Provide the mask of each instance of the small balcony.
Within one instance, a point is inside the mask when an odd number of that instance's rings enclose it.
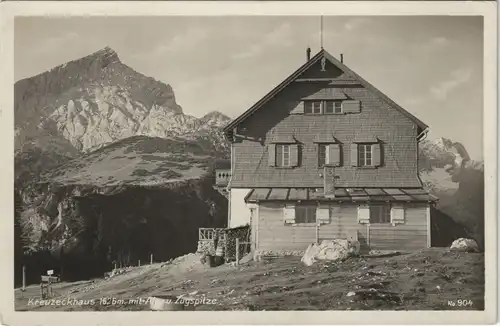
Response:
[[[216,169],[215,172],[216,176],[215,185],[219,187],[224,187],[228,185],[231,177],[231,170],[229,169]]]

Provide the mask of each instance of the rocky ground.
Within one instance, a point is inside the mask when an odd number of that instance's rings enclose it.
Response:
[[[199,262],[199,256],[190,254],[170,262],[129,268],[111,277],[82,282],[54,284],[53,301],[41,306],[39,285],[29,286],[23,294],[19,289],[15,290],[16,310],[42,311],[46,310],[73,311],[150,310],[148,297],[163,295],[181,296],[198,300],[194,310],[444,310],[467,309],[484,310],[484,254],[448,251],[448,249],[430,249],[419,252],[385,257],[362,257],[352,258],[340,263],[317,262],[309,268],[301,263],[299,257],[286,257],[234,266],[228,264],[213,268],[206,267]]]

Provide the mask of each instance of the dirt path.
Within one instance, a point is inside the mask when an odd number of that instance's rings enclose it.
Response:
[[[19,290],[15,291],[17,310],[149,310],[147,298],[156,295],[181,295],[199,300],[195,310],[361,310],[369,309],[400,310],[484,309],[484,254],[452,252],[441,249],[432,249],[416,253],[384,258],[353,258],[338,264],[319,262],[310,267],[304,266],[297,257],[291,257],[251,263],[236,267],[225,265],[214,268],[208,268],[200,264],[197,256],[193,255],[183,261],[169,265],[157,264],[135,268],[125,274],[106,280],[102,279],[85,282],[56,284],[54,290],[59,299],[83,300],[72,304],[53,304],[45,307],[33,302],[41,296],[39,287],[28,287],[23,299]],[[114,304],[103,304],[102,298],[109,298]],[[94,304],[89,303],[93,298]]]

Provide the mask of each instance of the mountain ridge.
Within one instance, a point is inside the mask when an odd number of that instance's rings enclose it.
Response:
[[[140,73],[121,62],[116,52],[107,47],[89,55],[55,67],[45,72],[29,78],[23,79],[15,83],[15,149],[20,152],[27,143],[29,147],[37,146],[40,136],[49,134],[53,141],[57,139],[59,143],[69,143],[78,152],[88,152],[117,140],[137,135],[144,135],[154,137],[185,137],[194,140],[198,135],[218,138],[217,142],[223,143],[223,138],[218,129],[231,119],[216,110],[199,119],[183,113],[182,107],[177,103],[171,86]],[[73,152],[68,148],[66,154]]]

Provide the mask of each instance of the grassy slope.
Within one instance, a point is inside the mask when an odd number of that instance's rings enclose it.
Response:
[[[268,261],[254,262],[237,267],[225,265],[215,268],[201,266],[194,255],[184,263],[164,266],[157,264],[133,268],[130,272],[107,280],[100,279],[86,282],[57,284],[54,289],[59,298],[69,297],[84,300],[112,297],[119,299],[147,298],[152,295],[185,295],[198,291],[195,296],[217,299],[217,304],[197,306],[196,310],[355,310],[378,309],[401,310],[484,309],[484,254],[451,252],[444,249],[432,249],[393,257],[365,258],[353,258],[338,264],[317,263],[311,267],[304,266],[296,256]],[[19,290],[15,290],[16,310],[148,310],[150,305],[112,305],[41,307],[28,304],[28,297],[40,297],[38,286],[29,287],[23,299]],[[458,299],[471,300],[472,306],[461,307],[448,305],[448,299],[457,303]],[[365,295],[346,296],[350,291],[364,291]],[[370,297],[370,289],[376,289],[377,297]]]
[[[58,167],[42,176],[42,181],[64,184],[84,184],[96,186],[111,186],[127,184],[138,185],[152,185],[170,182],[199,178],[207,169],[210,159],[215,156],[210,148],[205,148],[194,141],[188,141],[181,139],[164,139],[155,137],[135,136],[117,142],[80,157]]]

